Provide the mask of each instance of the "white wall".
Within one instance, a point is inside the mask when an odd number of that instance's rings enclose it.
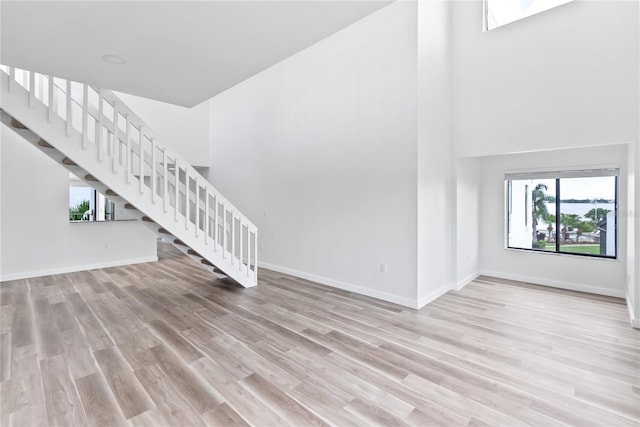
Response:
[[[637,143],[628,145],[628,199],[629,206],[627,220],[628,218],[627,249],[627,262],[628,264],[626,298],[633,327],[640,328],[640,149]]]
[[[209,105],[208,101],[202,103],[191,108],[179,106],[123,93],[116,94],[161,138],[161,142],[172,148],[193,166],[204,167],[208,166],[209,156]]]
[[[479,227],[480,191],[481,187],[479,182],[480,176],[479,164],[480,160],[476,158],[458,158],[456,162],[456,184],[455,188],[456,200],[455,210],[456,214],[455,229],[456,233],[455,250],[456,257],[455,262],[455,289],[460,289],[476,277],[479,271]]]
[[[452,37],[452,134],[454,150],[457,156],[495,156],[477,159],[481,166],[481,219],[478,229],[481,256],[478,271],[541,283],[623,296],[628,293],[636,319],[640,318],[640,277],[637,273],[640,262],[640,229],[638,225],[638,173],[640,161],[626,161],[620,147],[602,148],[602,159],[587,148],[563,166],[573,167],[580,162],[598,164],[610,159],[622,165],[621,186],[633,180],[637,189],[621,190],[619,212],[620,217],[618,261],[594,260],[504,250],[503,170],[521,167],[529,169],[558,163],[558,148],[600,146],[623,143],[636,144],[636,159],[640,134],[640,33],[640,11],[638,1],[576,1],[488,32],[482,32],[482,0],[452,3],[453,28]],[[458,207],[457,227],[464,223],[464,210]],[[457,271],[461,270],[461,248],[458,236]],[[517,156],[496,156],[521,152],[540,152]],[[630,221],[627,233],[627,219],[635,219],[635,225]]]
[[[629,170],[629,213],[628,252],[627,301],[633,326],[640,329],[640,136],[634,143],[629,146],[628,158]],[[638,130],[640,134],[640,110],[638,113]],[[637,14],[639,22],[640,20],[640,7]]]
[[[635,234],[630,234],[630,238],[634,240],[634,248],[633,252],[635,259],[628,278],[629,284],[629,288],[634,288],[633,293],[635,296],[635,302],[630,306],[632,313],[633,326],[640,329],[640,135],[634,143],[630,153],[630,158],[634,158],[633,178],[634,195],[632,199],[635,203],[632,212]],[[640,134],[640,111],[638,111],[638,131]],[[638,19],[640,22],[640,7],[638,13]],[[640,89],[639,92],[639,99],[640,97]]]
[[[482,33],[482,1],[453,2],[453,136],[457,154],[465,156],[490,155],[536,150],[630,142],[638,139],[639,47],[639,17],[637,1],[576,1],[488,32]]]
[[[445,1],[418,2],[418,44],[417,48],[418,64],[417,104],[418,112],[417,158],[418,162],[418,229],[417,266],[418,270],[417,297],[419,306],[426,304],[449,290],[452,286],[455,252],[453,213],[455,198],[452,188],[453,172],[451,137],[450,24],[450,3]]]
[[[637,223],[637,209],[635,192],[636,190],[635,178],[636,174],[636,158],[635,153],[636,149],[635,144],[629,144],[628,149],[628,181],[627,194],[629,206],[627,221],[628,232],[627,237],[627,281],[626,298],[632,322],[636,317],[636,300],[635,296],[636,292],[636,254],[635,241],[637,238],[636,231]]]
[[[635,236],[634,247],[635,261],[629,278],[629,287],[634,286],[635,303],[631,308],[634,314],[633,317],[633,326],[640,329],[640,141],[637,141],[633,150],[635,161],[634,181],[633,185],[635,190],[635,197],[634,195],[635,207],[633,213]]]
[[[480,209],[480,272],[484,274],[558,287],[621,297],[625,297],[627,270],[627,204],[626,197],[619,197],[618,214],[618,259],[614,260],[513,250],[505,250],[505,202],[504,177],[506,171],[529,170],[540,168],[552,168],[558,170],[569,168],[610,165],[620,165],[619,195],[627,195],[627,144],[620,145],[599,147],[496,156],[492,156],[480,159],[481,178]]]
[[[417,105],[416,2],[397,2],[223,93],[211,99],[211,146],[210,181],[258,226],[260,243],[259,257],[264,265],[337,286],[408,305],[416,304],[417,190]],[[381,272],[381,264],[387,264],[387,273]]]
[[[69,175],[67,170],[60,166],[5,126],[1,125],[1,146],[0,245],[0,280],[30,277],[118,265],[157,260],[155,234],[136,221],[88,223],[69,223],[68,218],[68,189]]]

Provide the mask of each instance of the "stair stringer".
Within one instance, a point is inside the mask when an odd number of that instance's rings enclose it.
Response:
[[[149,188],[139,185],[138,181],[130,176],[128,183],[125,169],[121,167],[113,168],[112,162],[105,157],[102,162],[98,161],[96,151],[90,147],[83,148],[83,135],[72,127],[67,133],[67,122],[55,114],[49,114],[48,107],[38,100],[32,98],[29,92],[13,80],[9,90],[9,76],[0,71],[2,92],[1,103],[2,110],[28,128],[23,130],[13,129],[33,145],[94,187],[104,193],[108,189],[114,191],[122,202],[128,203],[136,208],[140,219],[145,215],[154,222],[143,222],[146,226],[194,260],[202,267],[219,277],[221,272],[244,287],[251,287],[257,284],[255,272],[210,238],[205,238],[205,234],[200,228],[196,234],[195,225],[186,219],[185,215],[178,214],[172,209],[165,210],[162,200],[157,198],[155,203],[151,201],[151,192]],[[198,257],[188,254],[189,248],[199,254],[215,267],[202,264]],[[77,166],[64,165],[59,157],[66,157],[73,161]],[[40,137],[54,148],[47,148],[37,145]],[[84,172],[93,176],[97,181],[86,181]],[[175,243],[176,238],[185,243],[186,247]],[[159,233],[161,228],[170,233]]]

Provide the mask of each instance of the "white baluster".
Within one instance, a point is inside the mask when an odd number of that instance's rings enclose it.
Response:
[[[85,149],[87,148],[88,138],[88,117],[89,113],[88,90],[88,85],[84,83],[83,88],[83,106],[82,129],[83,135],[82,144],[82,148]]]
[[[94,128],[94,141],[96,141],[95,149],[96,148],[97,149],[96,154],[98,161],[100,161],[101,153],[100,155],[99,145],[97,145],[97,143],[99,136],[101,128],[96,121]],[[89,120],[92,120],[90,117]]]
[[[185,229],[189,231],[190,214],[189,216],[190,210],[190,194],[189,175],[189,171],[188,167],[189,166],[185,167]]]
[[[254,248],[253,246],[254,252],[254,280],[257,284],[258,277],[257,279],[257,273],[258,265],[257,267],[258,261],[258,244],[257,229],[255,229],[254,232]]]
[[[228,237],[227,239],[226,225],[227,221],[226,220],[226,209],[223,203],[222,208],[222,248],[223,258],[226,258],[227,248],[227,243]]]
[[[217,197],[218,196],[214,197],[214,211],[213,232],[213,236],[212,236],[214,244],[214,252],[217,252],[219,231],[218,230],[219,223],[218,212],[218,201]]]
[[[113,117],[113,125],[112,148],[112,172],[115,173],[117,172],[117,164],[118,164],[117,160],[119,156],[120,152],[119,127],[118,129],[118,117],[119,115],[117,107],[117,103],[115,100],[113,103],[114,116]]]
[[[196,227],[195,231],[195,235],[196,239],[199,235],[200,227],[200,219],[199,221],[200,216],[199,189],[200,189],[199,185],[198,178],[197,176],[194,177],[195,185],[195,223]]]
[[[47,80],[48,90],[48,120],[50,123],[52,118],[53,112],[53,108],[54,104],[53,99],[54,88],[53,81],[53,76],[49,75]]]
[[[97,158],[99,163],[101,163],[103,158],[102,147],[103,123],[103,91],[99,89],[98,93],[99,97],[98,112],[98,119],[96,131],[96,136]]]
[[[231,243],[230,248],[231,256],[230,260],[232,265],[234,264],[235,254],[235,219],[233,212],[234,211],[230,211],[231,217],[231,226],[230,233]]]
[[[205,245],[209,244],[208,243],[210,226],[209,213],[210,213],[209,194],[207,187],[205,183],[205,213],[204,217],[205,221],[204,231],[205,235]]]
[[[144,186],[144,160],[143,139],[144,141],[143,134],[143,127],[144,126],[140,125],[139,130],[139,190],[140,194],[144,194],[143,184]]]
[[[132,166],[131,157],[131,152],[130,131],[131,123],[130,118],[128,113],[126,116],[126,128],[125,132],[126,144],[125,165],[126,169],[125,174],[127,184],[130,184],[131,180],[131,170]]]
[[[163,193],[162,191],[163,197],[163,212],[166,213],[168,212],[168,203],[169,199],[168,190],[169,190],[168,185],[168,159],[166,146],[163,150]]]
[[[179,218],[179,183],[179,168],[177,155],[175,159],[174,180],[175,202],[174,206],[175,214],[175,221],[177,222]]]
[[[29,102],[28,104],[30,108],[35,98],[35,73],[30,71],[27,71],[29,78]]]
[[[72,119],[73,121],[72,114],[72,106],[71,85],[71,81],[67,80],[66,83],[66,133],[68,137],[71,133],[72,125],[73,124]]]
[[[249,277],[251,272],[250,265],[251,267],[251,231],[249,225],[247,225],[247,265],[246,263],[247,268],[246,269],[247,277]]]
[[[11,90],[13,85],[14,85],[15,79],[15,69],[14,67],[10,67],[9,70],[8,89]]]
[[[241,220],[239,220],[239,234],[240,232],[239,241],[239,270],[242,271],[243,261],[243,226]]]
[[[150,179],[151,193],[151,200],[154,205],[156,202],[157,181],[156,176],[156,147],[154,142],[154,138],[151,138],[150,143],[151,141],[151,175]]]

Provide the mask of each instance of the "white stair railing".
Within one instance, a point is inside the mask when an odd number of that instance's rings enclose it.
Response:
[[[106,164],[114,175],[124,174],[126,184],[138,188],[139,200],[127,200],[139,208],[147,203],[163,207],[161,211],[178,223],[184,223],[184,232],[177,237],[190,240],[195,239],[204,244],[198,246],[201,252],[203,247],[208,247],[216,256],[207,253],[199,253],[205,258],[223,258],[225,266],[216,265],[226,273],[230,267],[249,279],[251,285],[257,284],[257,229],[254,225],[191,166],[169,147],[160,143],[159,139],[147,125],[112,92],[87,85],[12,67],[0,65],[0,70],[7,75],[7,89],[11,92],[13,85],[19,85],[28,91],[28,103],[40,102],[46,106],[48,122],[55,114],[65,121],[67,136],[75,130],[82,135],[81,150],[93,152],[97,163]],[[228,274],[233,277],[238,274]]]

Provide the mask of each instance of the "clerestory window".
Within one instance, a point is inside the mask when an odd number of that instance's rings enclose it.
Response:
[[[574,0],[484,0],[484,30],[487,31],[527,17],[553,8]]]

